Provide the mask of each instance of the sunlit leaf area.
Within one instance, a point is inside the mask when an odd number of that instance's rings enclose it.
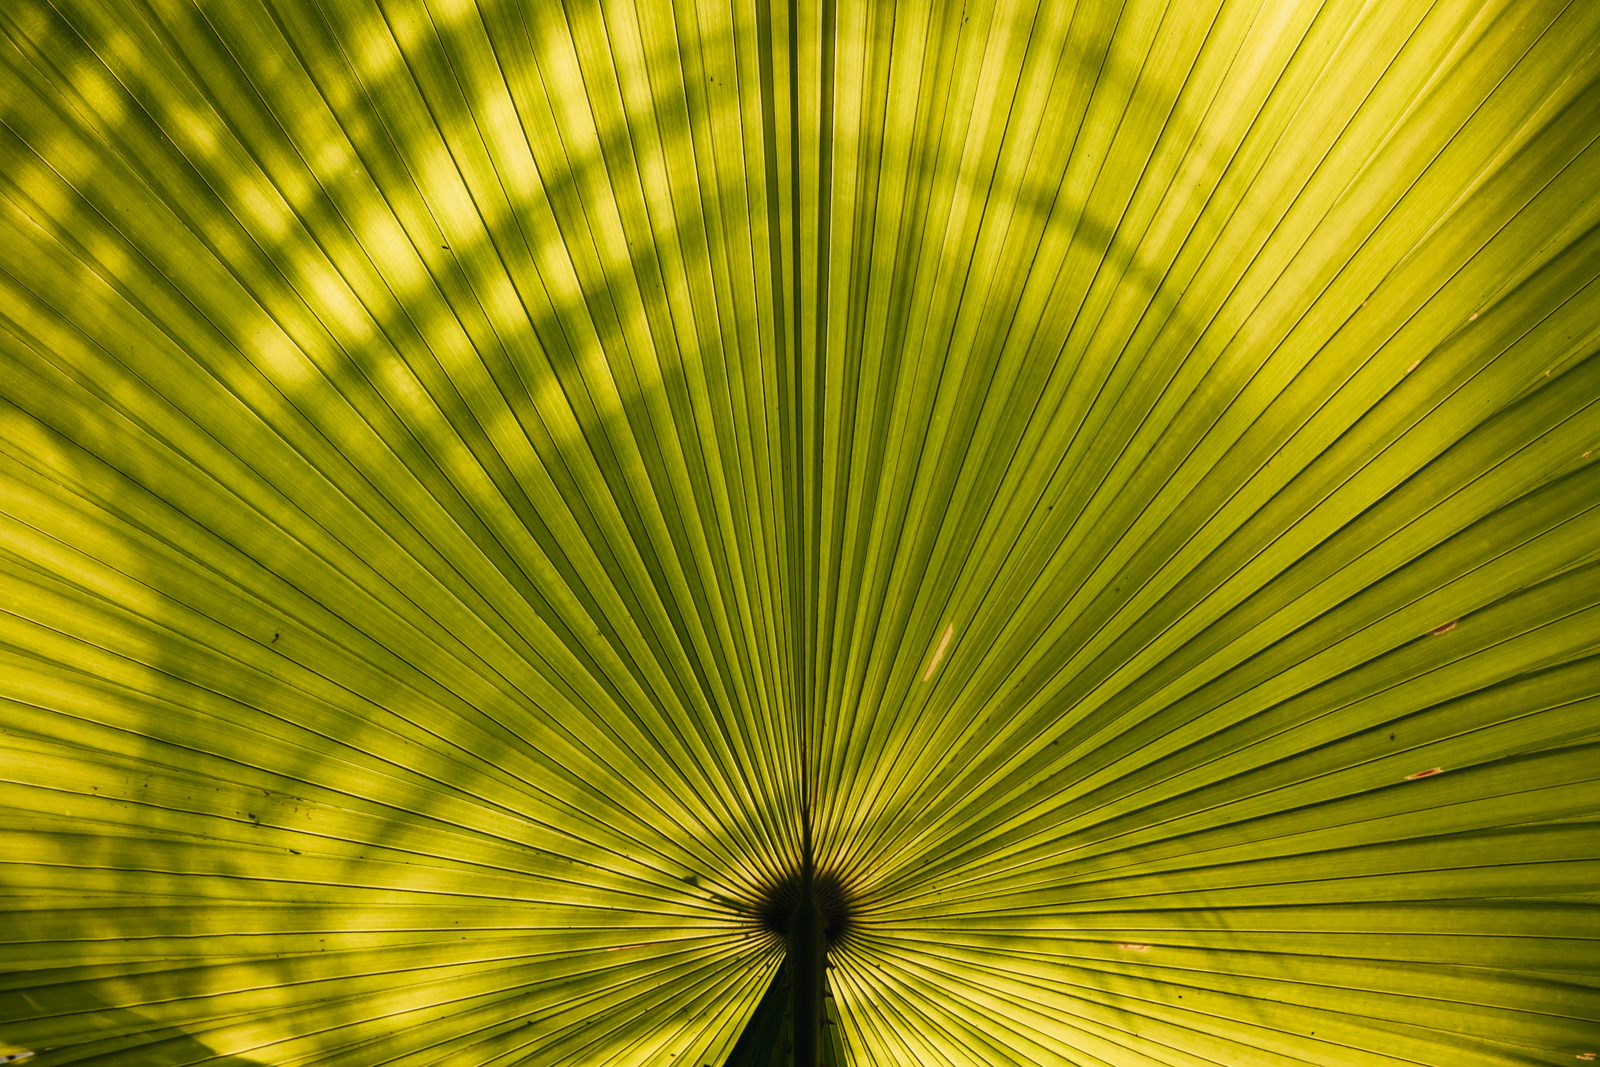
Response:
[[[830,893],[823,1061],[830,1067],[1514,1067],[1585,1062],[1600,1049],[1600,3],[1577,0],[10,0],[0,4],[0,1062],[121,1067],[444,1067],[789,1064],[776,1009],[788,943],[772,904],[802,868]]]

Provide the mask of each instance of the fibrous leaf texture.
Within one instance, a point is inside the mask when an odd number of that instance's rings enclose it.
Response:
[[[783,897],[811,842],[829,965],[820,1058],[834,1066],[1040,1064],[1055,1067],[1515,1067],[1591,1060],[1600,1047],[1600,5],[1582,0],[731,0],[10,0],[0,14],[0,1054],[48,1064],[378,1067],[782,1062]]]

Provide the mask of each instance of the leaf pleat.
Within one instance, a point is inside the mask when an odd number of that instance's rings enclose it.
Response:
[[[1600,1055],[1600,102],[1600,8],[1580,0],[972,0],[911,4],[461,0],[19,0],[0,9],[0,1048],[43,1063],[297,1065],[714,1064],[727,1058],[783,962],[770,902],[810,847],[850,913],[829,951],[826,1060],[863,1065],[1536,1065]]]

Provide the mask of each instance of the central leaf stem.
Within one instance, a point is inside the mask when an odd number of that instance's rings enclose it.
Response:
[[[800,877],[798,906],[789,925],[787,959],[790,976],[790,1000],[794,1067],[820,1067],[823,1044],[826,941],[824,920],[816,901],[815,871],[808,840]]]

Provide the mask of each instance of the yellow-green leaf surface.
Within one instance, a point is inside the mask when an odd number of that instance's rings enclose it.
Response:
[[[722,4],[706,0],[12,0],[0,19],[0,1060],[165,1067],[723,1063],[784,958],[761,910],[807,849],[850,902],[850,929],[830,949],[827,1058],[862,1066],[1487,1067],[1574,1063],[1600,1051],[1600,7],[1585,0],[1097,0]]]

